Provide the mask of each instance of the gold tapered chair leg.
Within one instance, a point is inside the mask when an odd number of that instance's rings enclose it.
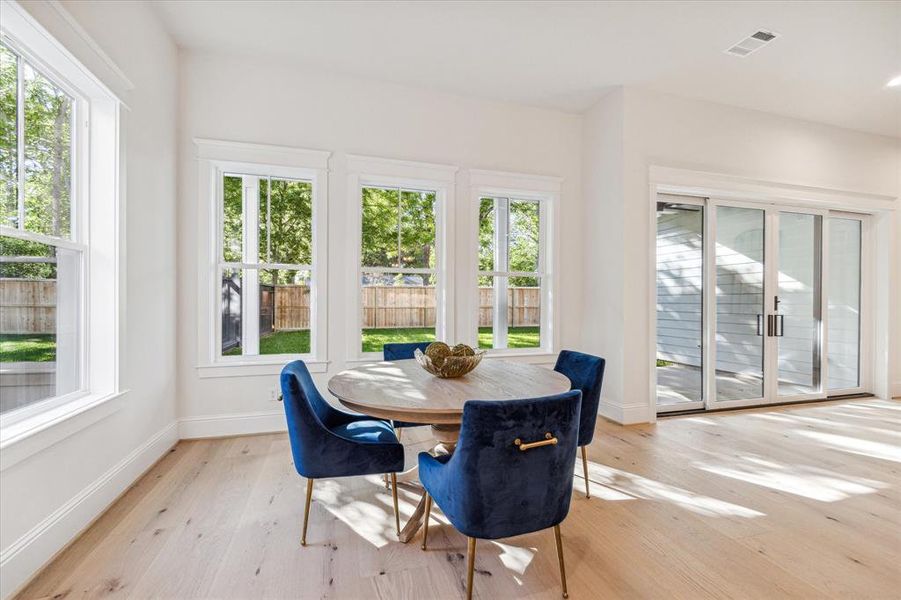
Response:
[[[586,497],[590,499],[590,491],[588,469],[587,450],[587,446],[581,446],[581,454],[583,465],[583,470],[585,482],[586,493]]]
[[[390,475],[395,517],[396,525],[396,532],[399,537],[400,534],[400,527],[399,512],[398,503],[397,486],[396,473],[391,473]]]
[[[425,496],[425,506],[423,526],[423,535],[422,550],[427,550],[427,541],[429,522],[430,514],[432,503],[432,498],[426,491]]]
[[[305,504],[303,525],[301,541],[301,546],[306,546],[306,537],[309,513],[311,504],[314,479],[308,479],[307,483],[306,500]]]
[[[467,600],[471,600],[472,596],[474,565],[476,546],[476,538],[468,538],[468,555],[466,596]]]
[[[554,526],[555,539],[560,571],[563,593],[563,598],[568,598],[568,594],[566,580],[564,561],[562,542],[560,528],[559,524]]]

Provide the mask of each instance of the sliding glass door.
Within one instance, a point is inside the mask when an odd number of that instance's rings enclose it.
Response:
[[[765,243],[767,230],[765,210],[740,206],[720,206],[714,206],[716,231],[715,256],[716,287],[714,291],[715,313],[714,329],[716,370],[713,402],[752,401],[763,402],[765,385],[764,377],[766,350],[765,309]]]
[[[656,278],[657,310],[655,373],[658,412],[739,407],[824,398],[829,394],[866,391],[863,381],[861,314],[864,296],[861,237],[866,218],[818,210],[661,195],[657,204]]]
[[[704,272],[704,204],[700,199],[672,196],[661,197],[656,207],[657,235],[656,245],[657,335],[657,348],[656,365],[658,406],[665,410],[687,410],[704,408],[703,332],[704,308],[703,290]]]

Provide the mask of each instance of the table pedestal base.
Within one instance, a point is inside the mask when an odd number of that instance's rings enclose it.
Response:
[[[432,433],[437,443],[431,454],[452,454],[459,438],[460,424],[441,425],[431,425]],[[425,493],[423,489],[422,495],[413,513],[401,531],[398,537],[401,542],[406,543],[413,539],[418,531],[423,526],[425,509]],[[421,490],[420,485],[415,486]]]

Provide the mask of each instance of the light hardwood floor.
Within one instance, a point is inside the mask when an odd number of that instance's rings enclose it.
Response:
[[[592,499],[584,498],[582,479],[576,478],[571,513],[562,525],[570,598],[900,598],[901,587],[901,402],[872,399],[666,419],[653,426],[622,427],[602,422],[590,450]],[[420,551],[420,537],[406,545],[395,542],[391,498],[379,476],[317,482],[306,549],[298,545],[306,482],[294,473],[286,434],[261,436],[181,442],[21,593],[19,598],[460,598],[464,586],[466,541],[446,524],[432,523],[429,552]],[[474,595],[480,598],[560,598],[553,531],[494,542],[479,542]],[[401,510],[411,512],[418,497],[406,489]],[[410,442],[425,439],[428,429],[406,430]]]

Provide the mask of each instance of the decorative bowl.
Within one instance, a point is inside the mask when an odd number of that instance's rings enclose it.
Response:
[[[414,352],[414,357],[422,368],[428,372],[440,378],[455,378],[463,376],[475,369],[481,361],[486,351],[476,349],[460,344],[452,348],[442,342],[431,343],[424,353],[417,348]]]

